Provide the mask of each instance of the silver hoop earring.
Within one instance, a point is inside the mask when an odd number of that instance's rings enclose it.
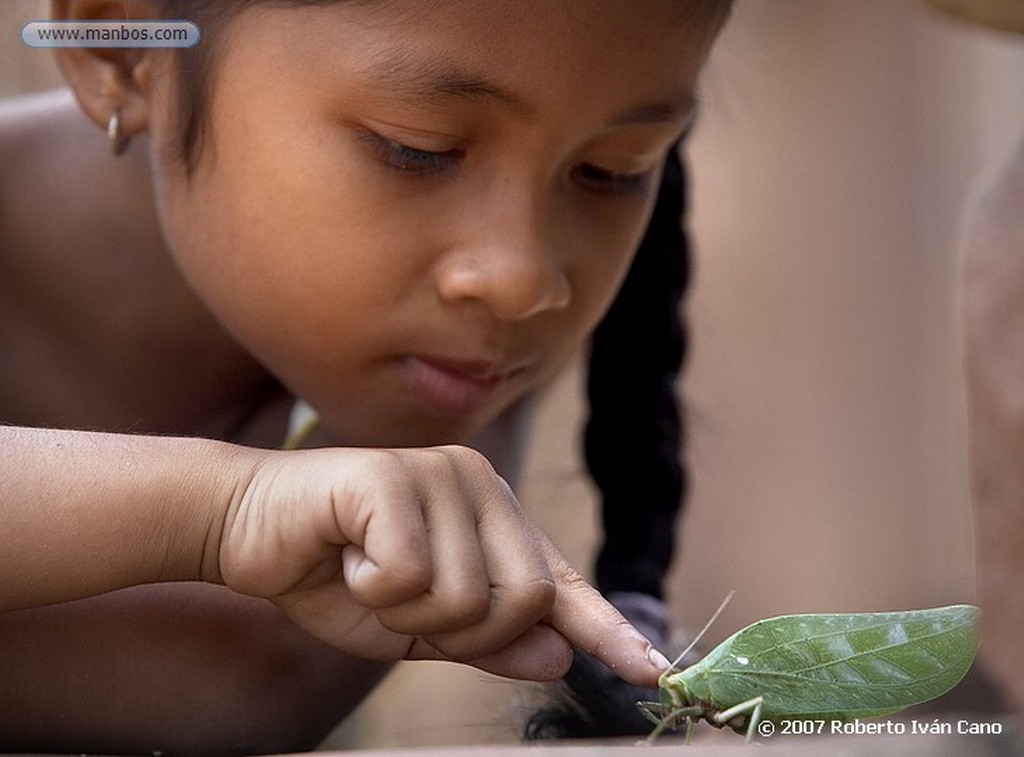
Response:
[[[107,126],[107,134],[110,147],[112,153],[115,157],[121,155],[127,148],[131,138],[122,134],[121,131],[119,111],[115,109],[110,115]]]

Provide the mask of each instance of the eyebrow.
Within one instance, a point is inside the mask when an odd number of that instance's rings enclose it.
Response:
[[[415,59],[402,50],[379,60],[367,68],[365,74],[384,90],[387,97],[414,103],[442,101],[454,99],[495,101],[527,115],[534,110],[520,96],[505,87],[458,66],[454,62],[442,59]]]
[[[661,124],[682,121],[689,121],[695,109],[696,99],[692,93],[688,93],[678,99],[666,100],[639,105],[615,116],[609,121],[609,125]]]
[[[517,93],[502,85],[446,59],[416,59],[402,50],[372,63],[365,71],[366,76],[382,89],[384,97],[414,104],[434,104],[452,100],[477,101],[490,101],[503,105],[523,116],[532,115],[536,109]],[[608,119],[608,125],[619,126],[672,123],[689,120],[694,109],[695,98],[691,92],[677,98],[655,101],[630,108]]]

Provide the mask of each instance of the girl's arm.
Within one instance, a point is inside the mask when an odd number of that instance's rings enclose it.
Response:
[[[33,607],[87,597],[138,584],[180,580],[199,580],[217,576],[217,537],[235,490],[252,474],[259,452],[214,441],[10,427],[0,427],[0,533],[4,534],[4,546],[0,553],[0,611]]]
[[[481,455],[463,447],[394,450],[334,449],[282,452],[251,449],[200,439],[164,438],[5,427],[0,430],[4,452],[0,467],[0,532],[6,536],[0,555],[0,609],[10,610],[72,600],[138,584],[196,580],[222,584],[239,593],[271,600],[311,634],[352,655],[381,661],[408,658],[452,659],[512,677],[546,679],[561,676],[570,659],[570,643],[590,652],[634,683],[654,684],[663,661],[628,623],[569,567],[546,538],[526,520],[509,488]]]

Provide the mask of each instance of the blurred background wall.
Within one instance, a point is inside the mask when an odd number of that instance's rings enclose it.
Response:
[[[0,97],[19,94],[59,86],[62,81],[49,52],[30,49],[22,43],[20,35],[23,25],[29,21],[48,17],[48,3],[40,0],[10,0],[0,4]]]
[[[959,227],[974,185],[1006,156],[1024,128],[1024,41],[1011,35],[971,28],[932,13],[917,0],[738,0],[734,17],[714,56],[703,86],[701,119],[686,152],[694,187],[689,221],[697,249],[695,282],[686,310],[694,341],[680,388],[687,406],[688,460],[692,485],[672,587],[673,612],[681,626],[699,627],[731,588],[738,594],[710,634],[713,642],[756,618],[787,612],[910,608],[972,599],[973,566],[955,288]],[[517,711],[534,690],[455,665],[403,664],[330,744],[401,745],[465,743],[515,738]],[[578,367],[553,386],[545,399],[519,497],[577,565],[587,572],[596,532],[594,498],[581,470],[577,444],[583,405]],[[41,13],[35,0],[9,0],[0,5],[0,97],[52,86],[58,82],[48,52],[27,49],[19,39],[21,24]],[[644,497],[644,481],[637,481],[637,503]]]

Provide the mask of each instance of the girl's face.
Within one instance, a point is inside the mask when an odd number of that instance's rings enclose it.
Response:
[[[178,137],[173,102],[174,72],[165,70],[151,122],[157,196],[168,246],[193,287],[236,338],[298,395],[317,407],[327,425],[347,443],[392,446],[466,441],[514,401],[553,376],[595,328],[624,276],[651,212],[665,152],[684,128],[696,78],[714,33],[685,0],[514,0],[406,1],[291,8],[257,7],[243,11],[222,31],[205,116],[209,124],[193,176],[168,156]]]

